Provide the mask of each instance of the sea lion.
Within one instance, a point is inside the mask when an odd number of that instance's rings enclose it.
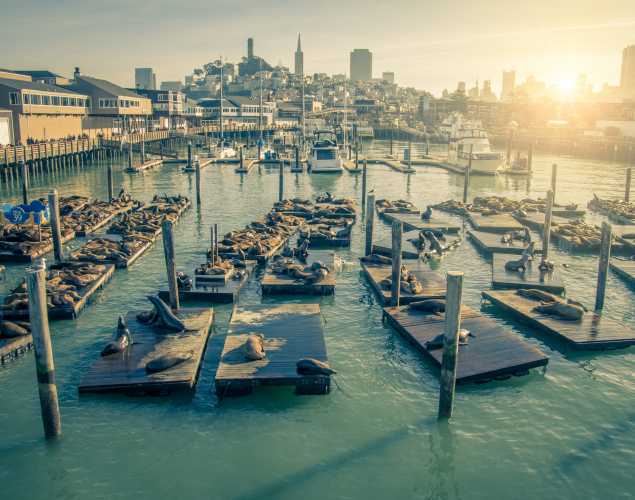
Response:
[[[533,242],[529,242],[528,246],[523,250],[522,256],[527,256],[529,260],[533,260],[535,252],[535,243]]]
[[[539,270],[545,272],[549,271],[549,272],[554,270],[555,266],[553,262],[548,260],[542,260],[539,266]]]
[[[319,375],[328,376],[338,373],[327,365],[328,364],[316,359],[307,357],[299,360],[296,364],[296,370],[298,374],[303,375]]]
[[[327,277],[329,273],[327,269],[323,268],[319,268],[314,270],[309,277],[305,278],[305,284],[309,285],[317,283],[321,281]]]
[[[426,237],[430,242],[430,244],[431,250],[435,252],[440,255],[444,252],[444,249],[435,235],[432,231],[425,231],[424,234]]]
[[[525,272],[526,270],[529,259],[529,255],[524,253],[523,252],[520,259],[507,261],[504,266],[505,270],[515,272]]]
[[[392,258],[388,257],[377,254],[370,254],[372,255],[361,257],[360,259],[362,262],[367,263],[387,265],[392,265]]]
[[[167,355],[161,356],[150,361],[146,364],[145,369],[147,373],[154,373],[164,371],[172,367],[182,363],[192,358],[193,354],[191,351],[183,355]]]
[[[186,326],[159,297],[151,295],[147,297],[154,306],[156,314],[151,324],[161,323],[159,324],[166,329],[176,332],[180,332],[186,330]]]
[[[191,278],[186,274],[182,272],[177,272],[177,286],[179,290],[191,290],[193,286],[193,282]]]
[[[537,300],[543,302],[555,302],[560,300],[559,296],[537,289],[518,289],[516,292],[517,295],[534,300]]]
[[[421,218],[425,221],[430,221],[432,216],[432,208],[429,204],[426,209],[422,214]]]
[[[0,322],[0,333],[3,337],[10,338],[18,337],[28,335],[29,331],[24,327],[16,323],[11,321],[4,320]]]
[[[436,314],[440,313],[445,312],[445,307],[446,305],[445,300],[439,299],[427,299],[427,300],[411,302],[408,306],[412,310],[431,313]]]
[[[264,344],[264,336],[261,334],[250,334],[245,342],[243,347],[245,358],[251,361],[260,360],[264,359],[266,355]]]
[[[445,333],[441,333],[429,341],[427,341],[424,345],[427,350],[434,350],[439,349],[444,347]],[[467,345],[469,342],[469,337],[475,338],[475,335],[466,329],[460,329],[458,335],[458,341],[459,345]]]
[[[108,343],[101,352],[101,356],[105,356],[117,353],[124,352],[132,343],[131,334],[124,320],[123,316],[119,316],[116,335],[114,340]]]
[[[584,313],[584,309],[578,305],[562,302],[564,301],[557,301],[537,306],[532,310],[545,314],[557,316],[561,319],[569,321],[577,321],[583,318]]]

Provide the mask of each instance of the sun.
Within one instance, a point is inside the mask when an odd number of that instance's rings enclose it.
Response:
[[[568,95],[572,94],[575,88],[575,81],[572,79],[564,78],[557,81],[556,85],[560,93],[564,95]]]

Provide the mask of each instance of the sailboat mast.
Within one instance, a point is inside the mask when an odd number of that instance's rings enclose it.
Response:
[[[344,118],[343,137],[343,141],[344,149],[346,152],[347,142],[347,109],[348,105],[347,92],[347,79],[345,75],[344,86]]]
[[[220,138],[222,142],[224,134],[223,125],[223,67],[222,56],[220,62],[220,97],[219,108],[220,112],[219,116],[220,130]]]
[[[262,68],[262,59],[260,59],[260,65],[259,69],[260,77],[260,91],[259,114],[259,123],[260,139],[262,143],[263,137],[263,123],[262,125],[263,117],[263,91]]]

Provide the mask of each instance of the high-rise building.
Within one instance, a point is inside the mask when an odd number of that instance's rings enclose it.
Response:
[[[463,81],[459,81],[457,85],[457,88],[456,93],[462,95],[466,95],[466,83]]]
[[[247,57],[248,59],[252,59],[254,56],[254,42],[253,38],[248,38],[247,43]]]
[[[153,68],[135,68],[135,87],[138,88],[148,90],[156,90],[156,76],[152,69]]]
[[[393,72],[383,72],[382,75],[382,80],[388,83],[393,84],[395,83],[395,73]]]
[[[502,82],[501,100],[508,100],[512,98],[514,93],[516,82],[516,72],[512,70],[513,71],[503,71]]]
[[[622,65],[621,72],[621,89],[624,93],[635,96],[635,45],[627,46],[623,51]]]
[[[303,52],[301,46],[301,34],[298,35],[297,48],[295,54],[295,59],[294,72],[296,76],[301,76],[304,74],[303,59]]]
[[[350,78],[354,81],[370,81],[372,78],[372,53],[367,49],[354,49],[350,55]]]

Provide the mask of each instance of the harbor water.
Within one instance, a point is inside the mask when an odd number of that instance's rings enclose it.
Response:
[[[218,400],[214,393],[214,376],[232,306],[215,306],[216,319],[195,393],[190,396],[142,397],[78,395],[78,383],[115,330],[117,316],[129,310],[148,308],[146,296],[168,287],[161,241],[128,270],[120,270],[76,320],[54,321],[51,326],[63,428],[63,438],[51,444],[44,441],[32,352],[0,368],[0,490],[4,499],[290,499],[352,499],[633,498],[635,457],[635,348],[582,354],[516,323],[492,307],[480,304],[480,292],[491,287],[491,264],[466,240],[434,267],[465,272],[463,299],[551,357],[547,370],[533,370],[528,376],[458,387],[454,416],[449,424],[437,424],[438,372],[402,337],[382,323],[381,307],[360,272],[358,257],[363,253],[364,224],[359,216],[350,249],[336,250],[345,263],[337,276],[336,296],[324,298],[262,298],[256,279],[241,292],[240,305],[287,302],[320,302],[330,363],[339,372],[329,396],[295,396],[289,388],[263,388],[246,397]],[[193,206],[175,227],[177,268],[190,274],[209,248],[210,225],[217,223],[223,233],[263,216],[278,198],[278,170],[254,167],[248,175],[234,174],[234,166],[210,166],[202,170],[202,207]],[[470,196],[503,195],[516,199],[543,197],[550,184],[551,164],[558,163],[557,203],[578,203],[584,208],[594,193],[601,197],[622,197],[624,190],[624,164],[535,154],[533,178],[473,176]],[[434,167],[416,167],[416,174],[404,175],[379,164],[368,167],[368,186],[378,197],[408,199],[420,207],[463,196],[463,178]],[[155,193],[184,194],[194,199],[195,177],[170,164],[142,174],[126,174],[122,163],[115,168],[115,186],[124,188],[136,198],[148,202]],[[73,168],[50,177],[32,177],[32,196],[43,196],[54,186],[62,196],[74,194],[105,198],[107,191],[105,161],[81,169]],[[553,258],[566,283],[567,295],[593,307],[598,261],[596,256],[570,254],[553,248]],[[361,199],[361,176],[345,172],[341,175],[290,174],[285,174],[285,197],[312,198],[321,191]],[[610,272],[604,315],[635,328],[635,291]],[[24,276],[24,265],[7,265],[6,280],[0,284],[0,293],[4,294]],[[19,186],[0,186],[2,203],[19,200]],[[365,145],[377,154],[388,151],[387,141]],[[390,227],[376,218],[376,236],[389,235]],[[603,218],[588,213],[585,220],[599,224]],[[395,151],[403,152],[406,143],[394,143]]]

